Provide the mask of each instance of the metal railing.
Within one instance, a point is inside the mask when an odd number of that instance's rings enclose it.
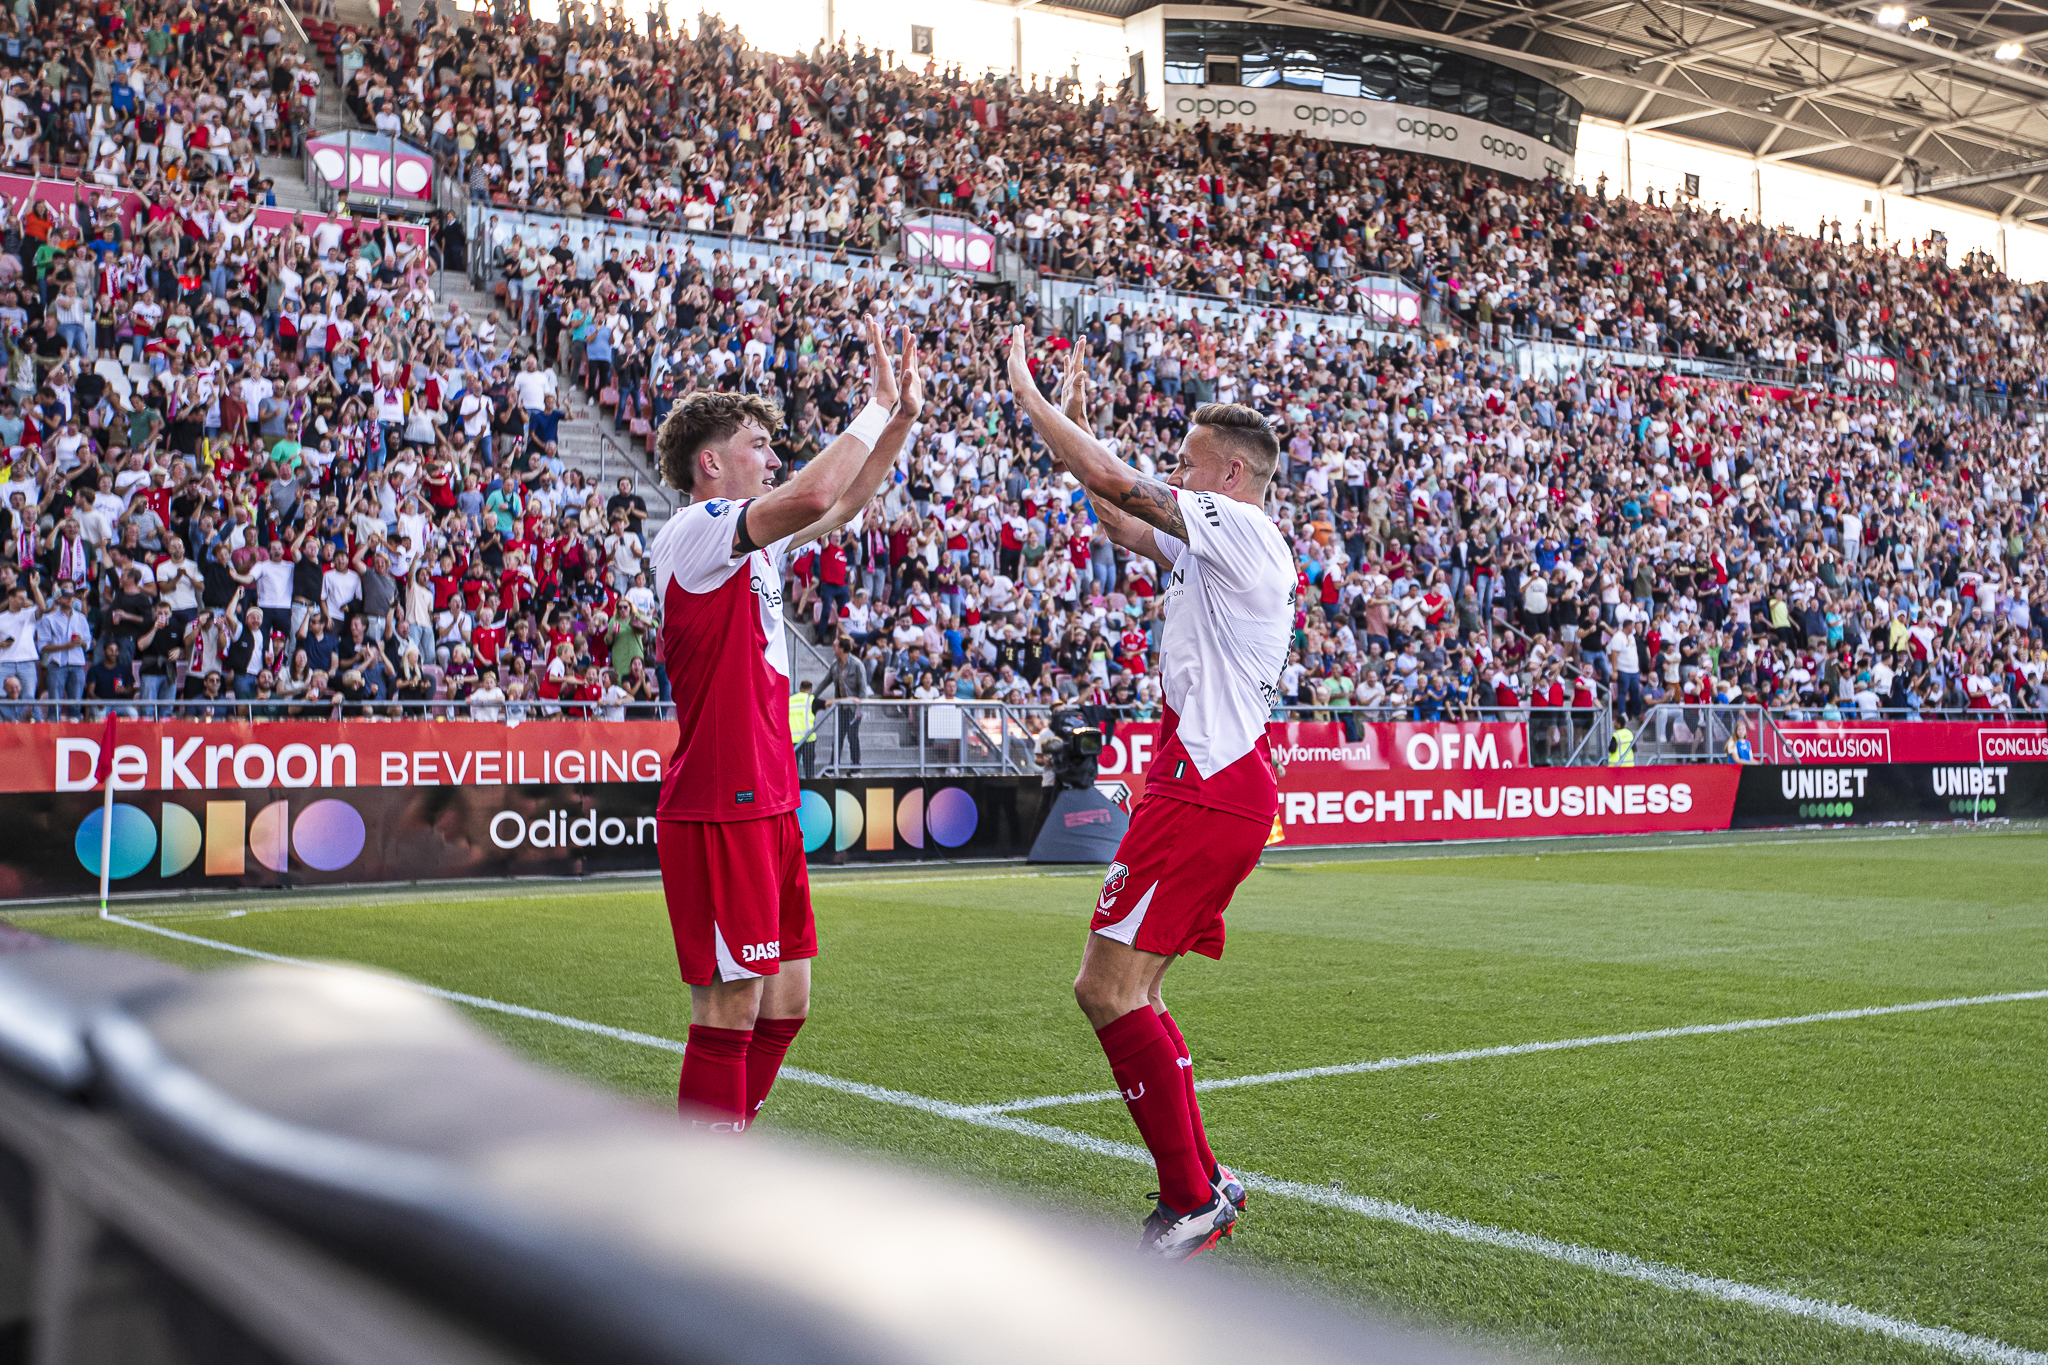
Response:
[[[1258,315],[1279,315],[1291,326],[1298,324],[1310,329],[1328,329],[1352,336],[1375,333],[1406,343],[1428,332],[1431,326],[1449,327],[1450,323],[1429,318],[1425,296],[1404,278],[1381,272],[1367,272],[1352,277],[1352,281],[1380,281],[1386,286],[1375,294],[1378,299],[1407,299],[1415,304],[1417,317],[1403,320],[1397,304],[1351,311],[1320,308],[1284,299],[1259,300],[1245,295],[1225,295],[1155,286],[1101,286],[1094,280],[1041,274],[1037,285],[1042,306],[1048,310],[1069,309],[1077,318],[1091,319],[1126,307],[1147,312],[1170,307],[1179,319],[1203,311],[1218,317],[1241,318]]]
[[[1036,775],[1036,741],[1053,708],[976,699],[913,700],[868,697],[818,702],[810,727],[794,744],[804,777],[919,775]],[[670,701],[389,699],[354,701],[338,698],[238,697],[225,693],[217,698],[0,699],[0,723],[101,722],[109,712],[121,720],[211,722],[430,720],[510,727],[554,721],[673,721],[676,710]],[[2048,711],[1953,708],[1854,710],[1831,716],[1818,707],[1769,709],[1759,705],[1656,703],[1627,723],[1638,765],[1730,762],[1730,741],[1747,738],[1752,763],[1797,762],[1782,727],[1887,722],[2048,723]],[[1536,767],[1604,766],[1619,721],[1610,707],[1454,706],[1434,715],[1414,705],[1363,707],[1331,702],[1276,706],[1269,720],[1337,723],[1350,743],[1361,740],[1365,723],[1489,722],[1526,725],[1528,763]],[[1078,707],[1085,722],[1110,728],[1159,720],[1156,708],[1133,706]],[[806,639],[803,625],[786,623],[798,676],[816,680],[831,660]],[[794,651],[808,652],[811,666],[804,667]]]
[[[282,14],[288,23],[291,38],[302,52],[309,51],[313,45],[300,19],[292,5],[280,0],[276,7]]]
[[[300,158],[303,181],[318,210],[323,214],[331,215],[342,196],[342,191],[331,185],[315,165],[313,150],[307,142],[300,146]]]
[[[1598,766],[1604,762],[1614,725],[1611,709],[1602,705],[1591,707],[1525,707],[1528,727],[1528,748],[1532,767],[1573,767]]]
[[[614,245],[643,244],[657,252],[686,247],[709,256],[720,252],[736,263],[745,257],[768,267],[794,268],[814,279],[835,279],[840,271],[879,270],[884,257],[864,248],[803,241],[771,240],[722,232],[693,230],[676,221],[656,219],[635,223],[593,215],[575,215],[473,198],[466,200],[465,225],[477,263],[471,281],[482,288],[503,273],[494,257],[504,241],[491,241],[493,235],[535,234],[551,242],[558,231],[567,230],[572,240],[586,236],[607,249]],[[503,232],[492,234],[493,219]],[[843,252],[844,263],[831,259]]]
[[[596,478],[602,490],[608,480],[620,474],[629,475],[635,480],[635,492],[644,495],[650,489],[662,504],[662,521],[672,516],[679,507],[675,497],[661,481],[651,448],[647,461],[638,460],[602,426],[602,413],[593,414],[592,420],[598,423],[599,462]],[[617,462],[616,470],[609,473],[612,460]]]
[[[1035,732],[1025,721],[1030,708],[982,700],[882,700],[860,697],[821,704],[808,731],[796,741],[800,771],[807,777],[890,775],[1036,775]]]
[[[1767,739],[1775,734],[1774,719],[1767,709],[1755,706],[1661,703],[1648,707],[1633,727],[1635,761],[1639,764],[1723,763],[1734,761],[1728,748],[1732,742],[1745,737],[1751,746],[1751,761],[1764,761]]]

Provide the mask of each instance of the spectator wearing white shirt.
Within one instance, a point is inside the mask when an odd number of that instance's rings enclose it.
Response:
[[[175,628],[181,633],[196,617],[199,605],[199,595],[204,589],[204,575],[197,563],[187,557],[184,543],[174,535],[166,541],[167,557],[156,565],[153,576],[159,601],[171,609]]]
[[[88,650],[93,636],[90,621],[79,608],[76,595],[68,582],[60,582],[54,606],[41,614],[36,625],[36,643],[47,680],[48,694],[57,701],[79,701],[83,695]],[[69,714],[53,712],[53,719],[76,719],[75,712]]]
[[[294,626],[293,613],[294,563],[288,556],[284,544],[274,540],[269,543],[266,555],[251,566],[251,573],[255,580],[256,604],[262,611],[262,625],[265,633],[290,637]]]
[[[497,671],[493,668],[486,668],[483,672],[480,685],[469,694],[470,719],[478,721],[497,722],[504,720],[506,694],[498,684]]]
[[[540,368],[535,357],[528,356],[521,371],[513,379],[513,386],[521,406],[531,413],[543,411],[547,401],[556,391],[557,383],[554,370]]]
[[[337,557],[328,565],[322,579],[321,598],[329,619],[337,623],[346,621],[350,606],[361,599],[361,576],[347,560]]]
[[[635,578],[641,573],[643,565],[643,547],[639,535],[627,529],[625,515],[616,514],[612,517],[610,531],[604,542],[607,558],[613,572],[615,590],[623,595],[629,591]]]
[[[0,680],[17,679],[23,698],[34,699],[38,693],[38,663],[37,628],[40,615],[41,595],[33,580],[29,578],[25,583],[19,580],[4,598],[4,609],[0,609]],[[40,708],[36,708],[30,718],[43,719]],[[31,591],[35,593],[36,603],[31,603]]]

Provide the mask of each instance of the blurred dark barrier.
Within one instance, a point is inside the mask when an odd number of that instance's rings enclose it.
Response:
[[[1339,1317],[1214,1268],[1143,1265],[1118,1237],[1017,1211],[925,1178],[771,1141],[690,1135],[673,1118],[525,1065],[439,1001],[372,973],[264,965],[193,975],[122,955],[61,946],[0,928],[0,1317],[0,1350],[40,1365],[401,1365],[639,1365],[1128,1362],[1470,1361],[1474,1356],[1403,1330]]]

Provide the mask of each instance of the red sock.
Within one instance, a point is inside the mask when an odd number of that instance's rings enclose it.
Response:
[[[1176,1049],[1156,1013],[1148,1006],[1128,1013],[1098,1031],[1098,1037],[1136,1125],[1157,1166],[1161,1200],[1177,1213],[1190,1213],[1215,1197],[1197,1156]]]
[[[1157,1012],[1166,1034],[1180,1060],[1178,1067],[1183,1086],[1188,1117],[1197,1155],[1205,1173],[1213,1178],[1217,1165],[1216,1160],[1209,1146],[1194,1083],[1193,1070],[1190,1050],[1169,1011]]]
[[[747,1059],[752,1031],[690,1025],[678,1088],[678,1104],[687,1119],[693,1110],[708,1111],[720,1121],[710,1124],[716,1132],[722,1123],[730,1125],[730,1131],[741,1132],[746,1125]]]
[[[789,1018],[757,1018],[745,1064],[746,1092],[746,1112],[749,1122],[756,1116],[774,1084],[787,1051],[805,1021],[802,1017]]]

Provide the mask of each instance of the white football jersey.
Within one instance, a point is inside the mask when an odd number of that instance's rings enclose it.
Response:
[[[1293,622],[1292,599],[1297,580],[1292,553],[1278,528],[1261,508],[1216,493],[1174,490],[1190,535],[1186,542],[1156,530],[1155,540],[1173,568],[1163,594],[1164,624],[1159,652],[1163,701],[1179,718],[1178,737],[1204,781],[1250,753],[1264,734],[1286,660]]]

